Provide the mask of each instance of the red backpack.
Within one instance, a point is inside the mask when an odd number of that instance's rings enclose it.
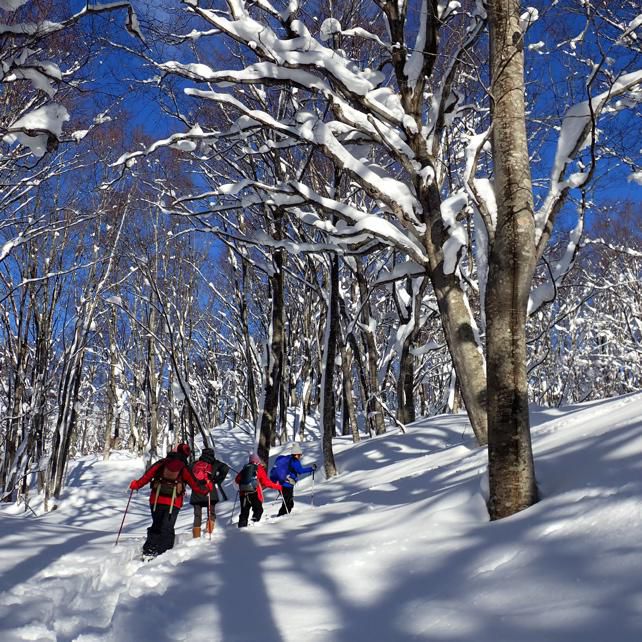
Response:
[[[204,486],[208,480],[212,479],[212,465],[206,461],[200,460],[193,465],[192,469],[192,473],[195,478]],[[199,494],[197,489],[193,489],[193,492]]]

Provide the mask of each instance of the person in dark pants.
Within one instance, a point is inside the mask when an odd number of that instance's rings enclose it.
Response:
[[[189,503],[194,507],[193,538],[200,538],[201,534],[202,516],[203,509],[209,509],[207,528],[208,534],[213,531],[215,523],[215,506],[219,499],[219,493],[218,489],[226,477],[229,471],[228,465],[216,459],[214,449],[208,447],[203,449],[198,461],[192,467],[192,475],[203,484],[208,480],[212,482],[213,487],[209,494],[202,494],[194,489],[191,494]]]
[[[174,528],[178,514],[183,503],[183,497],[186,485],[198,489],[204,494],[211,490],[211,482],[202,484],[193,477],[188,465],[188,460],[190,449],[188,444],[180,444],[174,452],[170,452],[167,457],[156,462],[148,469],[142,477],[131,482],[129,488],[133,490],[138,490],[151,482],[150,505],[152,516],[152,524],[147,530],[147,538],[143,547],[143,555],[153,557],[173,548],[175,536]]]
[[[263,487],[270,488],[282,492],[281,484],[273,482],[269,479],[266,470],[257,454],[251,454],[248,459],[248,463],[236,476],[235,481],[239,486],[240,508],[240,512],[238,524],[239,528],[247,527],[250,510],[252,511],[252,521],[257,522],[260,520],[263,513]]]
[[[288,471],[287,475],[282,483],[282,504],[277,516],[282,516],[288,514],[292,511],[294,504],[294,487],[301,475],[310,474],[317,470],[317,464],[305,467],[301,464],[302,452],[301,446],[296,442],[292,447],[288,467]]]

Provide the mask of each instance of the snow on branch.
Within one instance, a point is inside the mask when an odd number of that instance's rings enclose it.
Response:
[[[9,144],[17,142],[29,148],[32,154],[41,158],[48,151],[55,149],[62,132],[63,123],[69,120],[70,116],[67,111],[61,104],[51,103],[27,113],[8,127],[7,133],[3,136],[3,140]]]
[[[568,244],[563,253],[561,258],[552,265],[548,265],[549,271],[549,280],[533,288],[529,296],[527,314],[530,316],[534,314],[544,305],[554,300],[557,292],[557,286],[569,272],[572,266],[579,247],[581,237],[584,227],[584,220],[581,216],[578,222],[574,229],[570,232]]]
[[[366,163],[356,158],[338,141],[333,132],[331,126],[317,119],[311,126],[310,133],[311,139],[323,148],[325,152],[335,163],[339,167],[354,176],[371,197],[385,204],[390,211],[407,227],[408,223],[419,235],[425,231],[425,226],[417,219],[417,214],[421,209],[411,188],[406,184],[389,176],[382,176]]]
[[[536,243],[540,240],[546,228],[568,190],[574,187],[582,187],[588,179],[588,175],[575,174],[564,180],[567,168],[581,150],[591,143],[597,119],[606,112],[609,105],[614,99],[628,93],[634,104],[642,103],[642,69],[623,75],[615,81],[608,90],[590,99],[577,104],[568,109],[564,117],[558,138],[557,147],[551,175],[551,183],[548,195],[535,215],[536,231]],[[616,112],[629,105],[615,104],[611,109]]]
[[[271,66],[264,69],[262,73],[269,72],[287,74],[288,70],[317,70],[332,78],[332,82],[341,87],[346,94],[364,96],[370,91],[384,82],[385,76],[382,72],[368,68],[360,69],[331,48],[323,46],[319,41],[312,37],[306,26],[299,20],[288,21],[289,14],[279,16],[280,21],[287,22],[288,37],[282,40],[267,24],[252,19],[245,8],[245,2],[228,3],[234,20],[229,20],[213,10],[209,10],[199,7],[197,2],[189,2],[192,9],[213,25],[232,38],[254,50],[263,60],[271,62]],[[307,81],[303,86],[309,86]],[[309,75],[316,76],[310,71]]]
[[[62,30],[76,23],[88,14],[98,13],[123,9],[127,9],[126,30],[144,43],[144,38],[135,12],[130,2],[115,2],[105,4],[88,4],[79,12],[60,22],[54,22],[47,20],[35,23],[0,24],[0,36],[28,37],[32,38],[47,36]],[[1,0],[5,2],[15,2],[15,0]]]
[[[7,11],[13,11],[25,4],[29,0],[0,0],[0,9]]]
[[[443,269],[445,274],[452,274],[457,267],[461,250],[467,246],[468,236],[465,225],[456,219],[458,215],[468,204],[468,198],[466,192],[458,192],[441,202],[441,215],[449,234],[448,238],[443,245],[444,265]]]
[[[34,61],[27,63],[19,64],[1,79],[3,83],[13,82],[17,80],[30,80],[34,89],[39,90],[51,97],[56,93],[56,89],[52,85],[52,81],[55,82],[62,80],[62,75],[58,66],[51,62]],[[4,61],[4,67],[11,68],[14,60]],[[30,50],[26,50],[24,53],[30,52]],[[19,56],[22,59],[26,56]]]
[[[174,134],[167,138],[156,141],[143,150],[122,154],[110,167],[117,167],[123,165],[129,167],[133,166],[138,158],[147,156],[162,148],[168,148],[177,149],[183,151],[192,151],[196,149],[196,141],[205,141],[210,140],[217,135],[212,132],[204,132],[197,123],[188,132]]]
[[[428,28],[428,9],[427,0],[423,0],[421,6],[418,31],[414,47],[407,58],[404,67],[404,73],[408,80],[408,85],[413,92],[417,86],[417,83],[424,71],[425,58],[426,36]]]
[[[337,215],[342,219],[336,226],[315,217],[311,218],[310,212],[300,217],[303,222],[310,224],[331,234],[340,240],[354,242],[357,237],[361,240],[365,232],[376,238],[384,244],[397,248],[406,253],[418,264],[427,266],[428,260],[420,243],[416,242],[390,222],[377,215],[368,214],[348,204],[319,195],[302,183],[289,182],[291,186],[308,201],[330,213]]]

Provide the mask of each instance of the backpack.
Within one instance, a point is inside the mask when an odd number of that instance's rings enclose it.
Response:
[[[207,461],[199,460],[193,465],[192,469],[192,473],[194,477],[204,485],[208,479],[211,479],[211,475],[212,467]],[[193,489],[193,491],[200,495],[197,490]]]
[[[279,455],[276,459],[274,464],[270,471],[270,477],[271,481],[281,483],[285,482],[291,471],[291,455]]]
[[[181,475],[184,465],[182,464],[174,470],[168,465],[168,461],[165,460],[159,474],[155,478],[152,483],[152,487],[157,493],[157,497],[160,495],[174,497],[183,494],[185,487]]]
[[[257,472],[258,464],[247,463],[241,470],[239,478],[239,490],[242,492],[249,493],[256,492],[258,485]]]

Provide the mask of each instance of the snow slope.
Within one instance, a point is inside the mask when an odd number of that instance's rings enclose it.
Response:
[[[88,456],[70,468],[68,488],[56,511],[40,517],[17,515],[15,507],[3,506],[0,524],[0,641],[9,642],[29,640],[137,642],[204,639],[225,642],[365,642],[417,640],[444,642],[640,642],[642,634],[642,393],[560,409],[534,409],[532,415],[537,474],[543,500],[534,507],[502,522],[488,523],[484,502],[486,452],[474,446],[465,416],[443,416],[417,422],[404,434],[391,434],[354,445],[341,438],[335,444],[340,475],[326,482],[307,480],[297,486],[295,513],[283,519],[269,518],[278,510],[273,491],[268,491],[267,520],[242,531],[229,524],[233,501],[220,503],[218,524],[211,541],[190,539],[191,508],[181,511],[176,548],[146,564],[137,559],[149,519],[146,492],[134,496],[119,546],[113,544],[128,497],[127,482],[142,472],[142,462],[119,452],[106,464]],[[217,441],[218,453],[237,465],[248,451],[249,436],[224,434]],[[304,461],[320,460],[317,441],[306,443]]]

